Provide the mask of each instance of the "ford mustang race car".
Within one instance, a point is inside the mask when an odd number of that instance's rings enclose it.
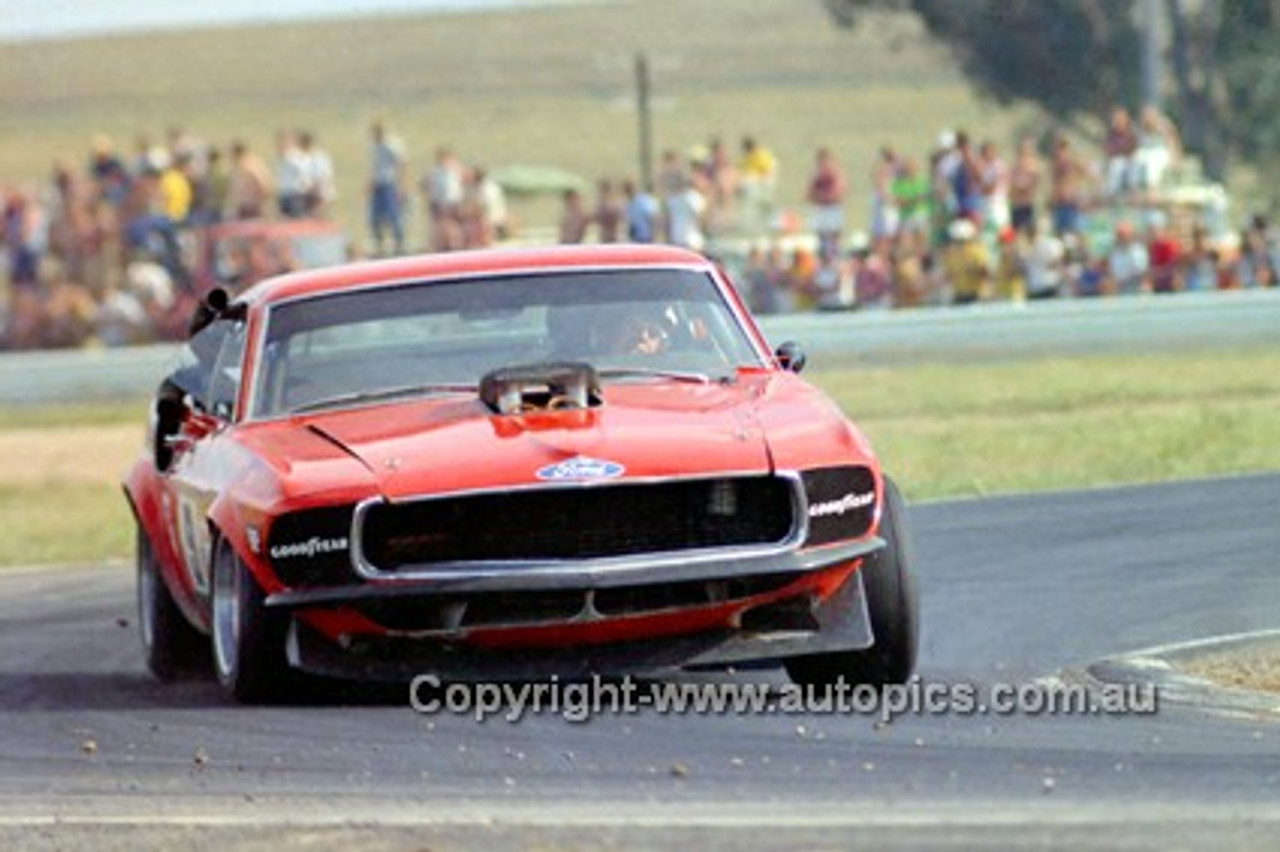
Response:
[[[666,246],[597,246],[455,253],[362,263],[273,277],[232,298],[215,289],[202,305],[182,355],[155,395],[147,447],[126,476],[125,491],[136,522],[139,620],[147,666],[161,680],[175,677],[211,655],[219,682],[238,701],[271,699],[295,670],[346,678],[406,680],[428,672],[443,680],[566,677],[781,664],[798,683],[886,683],[905,681],[916,664],[917,608],[901,499],[857,428],[820,392],[799,377],[804,353],[788,342],[772,353],[722,270],[700,255]]]

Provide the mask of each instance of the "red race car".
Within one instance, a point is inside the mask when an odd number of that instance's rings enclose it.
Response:
[[[858,430],[827,397],[797,376],[805,357],[793,343],[771,352],[724,273],[700,255],[666,246],[598,246],[441,254],[299,272],[261,282],[234,300],[215,290],[199,310],[182,357],[160,387],[150,421],[149,446],[129,472],[124,488],[137,522],[139,618],[148,667],[165,680],[210,654],[223,687],[242,702],[269,698],[293,669],[348,678],[465,680],[560,677],[781,663],[798,683],[889,683],[908,679],[917,657],[917,608],[901,499]]]

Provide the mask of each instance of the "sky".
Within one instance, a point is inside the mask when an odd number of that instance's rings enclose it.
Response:
[[[547,5],[564,0],[199,0],[195,2],[180,0],[0,0],[0,41],[8,41],[108,34],[114,32],[259,22],[285,22],[314,18],[327,18],[399,12],[479,11],[488,8],[517,5]]]

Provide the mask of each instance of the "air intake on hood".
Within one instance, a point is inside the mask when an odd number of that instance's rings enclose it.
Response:
[[[495,413],[509,415],[535,411],[588,408],[600,405],[600,382],[594,369],[590,364],[573,362],[558,362],[500,368],[485,375],[480,384],[480,399]]]

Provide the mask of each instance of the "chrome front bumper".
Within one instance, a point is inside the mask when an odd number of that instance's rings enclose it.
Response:
[[[885,540],[871,535],[863,540],[803,551],[789,550],[783,552],[713,551],[694,554],[655,554],[641,558],[631,557],[540,563],[470,563],[464,566],[442,567],[428,576],[402,580],[390,579],[315,589],[292,589],[267,596],[267,607],[290,609],[333,605],[389,597],[414,596],[450,596],[485,592],[598,589],[704,580],[728,579],[758,575],[814,572],[859,559],[883,548]]]

